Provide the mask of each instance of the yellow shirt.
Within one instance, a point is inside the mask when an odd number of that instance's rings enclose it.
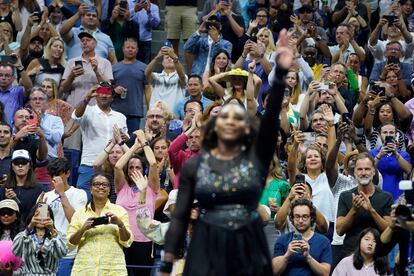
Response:
[[[83,235],[79,243],[78,250],[72,271],[72,276],[81,275],[95,276],[102,275],[117,275],[115,276],[127,275],[126,265],[124,256],[123,247],[130,247],[133,241],[134,237],[131,232],[127,212],[120,206],[112,203],[108,200],[101,213],[102,216],[109,211],[122,220],[126,228],[130,233],[130,238],[126,241],[121,241],[120,238],[118,226],[113,224],[103,225],[97,226],[86,231]],[[67,233],[67,239],[70,240],[70,237],[80,229],[88,218],[99,216],[88,205],[87,210],[81,208],[75,212],[71,220]],[[75,246],[68,242],[69,248]]]

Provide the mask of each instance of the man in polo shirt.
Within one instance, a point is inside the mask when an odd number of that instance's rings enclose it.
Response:
[[[83,146],[82,151],[81,164],[78,171],[79,173],[77,187],[86,191],[90,199],[89,183],[94,171],[92,166],[95,159],[104,149],[113,135],[113,127],[116,125],[124,134],[128,133],[126,121],[126,117],[122,114],[111,109],[111,104],[113,100],[112,91],[103,90],[96,86],[90,89],[84,100],[79,103],[72,115],[72,119],[79,125],[82,133],[82,140]],[[92,106],[88,105],[89,101],[93,98],[96,98],[97,105]]]
[[[83,30],[78,36],[82,50],[82,53],[77,57],[72,58],[68,61],[63,75],[60,89],[62,93],[67,95],[67,102],[76,107],[84,98],[90,89],[99,82],[109,82],[113,80],[112,68],[110,62],[106,59],[101,57],[95,52],[97,44],[97,40],[94,34]],[[93,105],[96,102],[92,102]]]
[[[185,97],[185,88],[187,80],[187,77],[184,72],[184,68],[179,61],[178,57],[173,48],[166,47],[162,47],[158,53],[151,62],[150,62],[145,70],[145,75],[149,83],[154,87],[151,95],[149,108],[153,108],[157,101],[162,101],[167,105],[170,110],[174,110],[176,103]],[[163,72],[159,73],[155,73],[154,70],[157,62],[162,59]]]
[[[20,86],[12,86],[15,79],[14,68],[9,65],[0,64],[0,100],[4,105],[4,111],[6,118],[6,120],[11,126],[13,121],[13,117],[16,111],[24,105],[26,94],[25,96],[25,91],[24,87]]]
[[[91,33],[95,36],[98,43],[96,53],[102,58],[106,58],[113,64],[117,62],[114,47],[111,38],[98,29],[99,23],[98,14],[94,6],[89,6],[85,4],[81,4],[79,7],[78,12],[76,13],[62,24],[60,28],[60,33],[62,38],[67,44],[67,51],[68,59],[72,59],[81,55],[83,48],[81,47],[80,38],[77,36],[82,32],[87,31]],[[74,27],[79,17],[81,21],[81,27]]]
[[[185,116],[185,112],[184,107],[185,103],[190,100],[196,100],[201,101],[203,109],[205,110],[208,105],[212,103],[212,101],[206,98],[202,95],[203,87],[202,78],[198,75],[190,75],[188,78],[187,86],[187,90],[189,94],[190,95],[180,100],[175,106],[174,111],[174,115],[181,120],[183,120]]]

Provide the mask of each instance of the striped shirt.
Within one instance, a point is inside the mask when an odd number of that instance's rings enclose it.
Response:
[[[40,245],[36,240],[35,233],[28,233],[26,230],[19,233],[14,239],[12,249],[14,254],[21,257],[24,261],[24,265],[22,269],[22,275],[42,276],[47,275],[56,275],[58,267],[58,260],[66,255],[67,251],[66,243],[59,231],[56,238],[47,238],[43,241],[43,245]]]

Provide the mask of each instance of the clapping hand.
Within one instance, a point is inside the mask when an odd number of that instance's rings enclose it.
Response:
[[[133,170],[130,175],[131,179],[135,184],[137,188],[141,191],[148,187],[148,181],[147,176],[143,176],[142,173],[136,170]]]

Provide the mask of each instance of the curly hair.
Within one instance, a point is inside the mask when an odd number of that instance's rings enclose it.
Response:
[[[316,209],[313,204],[311,200],[305,199],[301,198],[303,199],[297,199],[292,202],[291,205],[289,216],[290,219],[293,224],[294,213],[293,215],[293,210],[298,206],[308,206],[310,211],[311,225],[312,227],[316,220]]]
[[[321,171],[323,172],[325,169],[326,156],[326,152],[324,149],[317,145],[313,144],[311,144],[305,151],[301,156],[301,158],[298,165],[298,169],[302,172],[305,173],[307,172],[306,163],[306,159],[307,155],[310,150],[313,150],[318,152],[320,156],[322,165]]]

